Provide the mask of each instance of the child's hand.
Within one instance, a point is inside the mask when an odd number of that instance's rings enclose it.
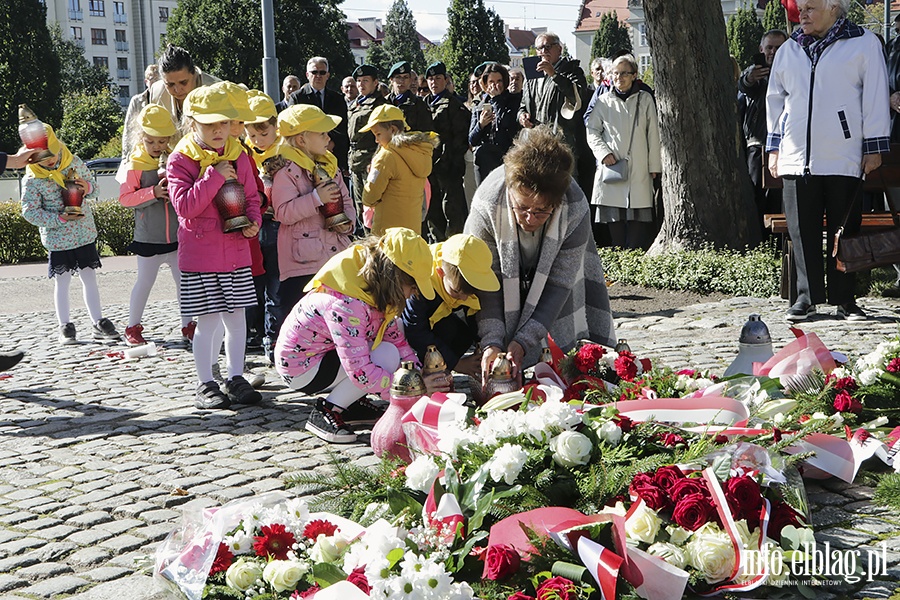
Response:
[[[485,348],[481,357],[482,384],[484,384],[488,381],[491,369],[494,361],[497,356],[504,351],[500,348],[495,346],[489,346]]]
[[[73,180],[76,185],[81,189],[83,194],[87,195],[90,190],[90,186],[88,182],[80,177],[76,176]]]
[[[446,393],[450,391],[452,380],[452,375],[450,374],[438,372],[423,377],[426,389],[429,395],[438,392],[442,392]]]
[[[316,190],[320,199],[324,204],[338,202],[342,201],[340,189],[334,181],[329,181],[318,186]]]
[[[169,201],[169,196],[167,188],[167,178],[163,176],[160,180],[158,184],[153,187],[154,193],[154,197],[165,201]]]
[[[348,221],[348,222],[339,225],[334,228],[335,233],[342,234],[347,234],[351,233],[354,229],[353,223]]]
[[[236,171],[234,167],[230,161],[223,161],[214,165],[214,169],[223,176],[226,180],[233,179],[237,179]]]
[[[258,224],[254,223],[252,225],[241,230],[241,231],[245,238],[252,238],[258,235],[260,227]]]
[[[80,214],[61,213],[60,216],[61,219],[67,222],[72,221],[76,221],[81,219],[85,217],[84,213]]]
[[[479,377],[481,364],[481,356],[473,354],[460,358],[454,370],[457,372],[470,376],[477,379]]]

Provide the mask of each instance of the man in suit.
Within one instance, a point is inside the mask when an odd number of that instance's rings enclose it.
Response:
[[[329,134],[333,143],[331,151],[337,158],[339,167],[345,175],[349,173],[348,166],[349,140],[347,122],[348,114],[346,101],[341,93],[327,88],[326,84],[330,76],[328,59],[322,57],[313,57],[308,61],[306,74],[308,82],[290,96],[288,100],[288,106],[304,104],[318,106],[327,114],[341,118],[341,122]]]
[[[403,113],[408,126],[411,131],[432,131],[433,126],[431,113],[424,101],[411,91],[412,79],[412,71],[410,63],[405,60],[392,65],[388,76],[391,87],[390,102],[401,109]]]
[[[301,85],[300,79],[294,75],[288,75],[284,78],[282,86],[283,99],[275,103],[276,110],[280,113],[287,108],[290,96],[295,92],[300,89]]]

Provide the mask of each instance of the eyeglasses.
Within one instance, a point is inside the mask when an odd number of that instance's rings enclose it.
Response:
[[[547,51],[554,47],[559,45],[559,43],[551,43],[543,45],[535,47],[537,52],[542,52]]]
[[[514,212],[525,217],[529,215],[536,219],[544,219],[549,217],[553,214],[553,210],[538,210],[531,208],[526,208],[519,206],[510,199],[510,205]]]
[[[312,70],[307,72],[315,76],[324,76],[329,74],[330,73],[326,70]]]
[[[614,77],[618,77],[633,76],[637,73],[633,72],[623,72],[613,71],[611,75]]]

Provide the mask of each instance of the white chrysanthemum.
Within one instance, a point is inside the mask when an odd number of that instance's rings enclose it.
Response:
[[[374,558],[368,563],[350,566],[347,559],[353,558],[354,550],[361,545],[355,545],[345,557],[344,566],[344,571],[350,573],[356,568],[364,565],[366,577],[370,586],[375,586],[375,584],[390,578],[390,564],[386,557],[383,556]]]
[[[477,430],[478,438],[481,444],[488,445],[496,445],[507,439],[515,438],[525,432],[525,414],[518,411],[504,410],[491,412],[479,425]]]
[[[506,443],[495,451],[489,462],[490,475],[494,482],[498,482],[502,480],[508,485],[512,485],[522,469],[527,458],[528,454],[521,446],[508,443]]]
[[[250,553],[253,548],[253,536],[242,530],[238,530],[233,535],[224,537],[223,541],[232,553],[236,555],[240,555]]]
[[[443,565],[438,563],[433,558],[429,558],[422,562],[421,568],[418,575],[418,580],[422,588],[427,591],[427,596],[436,600],[445,600],[449,595],[453,581],[451,576],[446,570]]]
[[[574,429],[582,423],[582,417],[575,408],[566,403],[549,401],[526,413],[526,425],[528,434],[539,440],[545,439],[550,431],[565,431]]]
[[[429,492],[440,471],[440,467],[436,463],[434,459],[431,455],[421,455],[415,459],[412,463],[407,466],[405,471],[407,487],[411,489],[427,493]]]
[[[446,600],[474,600],[474,592],[468,583],[463,582],[461,583],[455,583],[451,584]]]
[[[457,426],[451,426],[446,428],[442,428],[440,438],[437,443],[437,447],[440,452],[454,458],[457,456],[458,449],[477,442],[480,438],[477,430],[471,427]]]
[[[867,368],[860,372],[858,377],[859,381],[862,385],[871,385],[877,382],[880,374],[880,370],[876,368]]]
[[[298,498],[293,498],[286,501],[283,505],[282,513],[285,515],[284,524],[295,531],[299,531],[305,526],[309,519],[309,508],[305,500]]]
[[[620,442],[623,436],[623,432],[620,426],[614,421],[608,420],[598,427],[596,431],[599,438],[614,447]]]

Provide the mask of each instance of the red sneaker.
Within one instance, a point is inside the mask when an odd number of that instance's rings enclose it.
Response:
[[[142,334],[143,328],[141,324],[137,324],[132,326],[126,327],[125,332],[125,341],[130,346],[136,346],[143,345],[147,343]]]
[[[192,342],[194,334],[196,327],[196,321],[191,321],[188,325],[182,328],[181,331],[184,341],[188,342]]]

